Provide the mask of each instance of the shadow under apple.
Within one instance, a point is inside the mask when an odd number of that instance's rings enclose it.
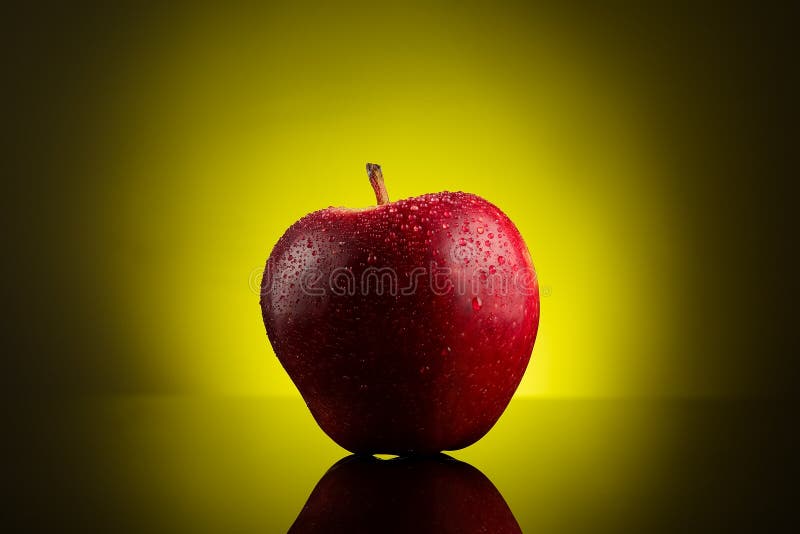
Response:
[[[364,455],[354,455],[346,457],[334,464],[319,481],[290,530],[289,534],[310,533],[458,533],[465,534],[483,532],[499,534],[522,532],[517,521],[500,493],[488,478],[475,467],[442,454],[428,457],[403,457],[386,460]]]

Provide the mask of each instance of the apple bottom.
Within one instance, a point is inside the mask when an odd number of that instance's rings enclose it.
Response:
[[[380,358],[357,359],[334,354],[306,359],[288,358],[285,364],[319,426],[339,445],[353,453],[406,455],[415,454],[434,454],[444,450],[456,450],[472,444],[488,432],[508,405],[528,363],[530,351],[523,347],[512,360],[509,355],[491,351],[478,355],[465,350],[459,358],[457,351],[437,359],[415,356],[414,352],[385,350]]]

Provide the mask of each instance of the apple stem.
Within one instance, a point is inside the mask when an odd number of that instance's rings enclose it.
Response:
[[[380,165],[371,163],[367,163],[366,167],[370,182],[374,191],[378,205],[388,204],[389,198],[385,185]]]

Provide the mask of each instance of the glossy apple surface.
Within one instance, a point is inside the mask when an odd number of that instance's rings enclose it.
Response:
[[[474,467],[444,455],[434,457],[381,460],[370,457],[351,456],[338,462],[320,480],[290,530],[289,534],[368,533],[466,534],[475,533],[509,534],[522,532],[517,522],[502,496],[489,479]]]
[[[442,192],[389,203],[383,189],[383,204],[364,209],[329,208],[304,216],[283,234],[269,257],[263,279],[261,305],[266,331],[276,354],[303,397],[321,428],[336,442],[351,452],[405,454],[460,449],[479,439],[494,425],[508,404],[529,362],[539,323],[539,290],[531,258],[519,231],[501,210],[475,194]]]

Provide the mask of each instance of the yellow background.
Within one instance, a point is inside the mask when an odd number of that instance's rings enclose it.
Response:
[[[157,22],[141,31],[149,38],[114,69],[107,95],[96,105],[113,142],[100,142],[106,159],[90,216],[114,225],[97,227],[109,256],[103,279],[126,334],[134,341],[135,368],[145,389],[234,394],[294,394],[292,385],[274,357],[264,333],[252,280],[285,228],[306,213],[332,205],[357,207],[375,203],[363,169],[366,161],[380,162],[393,200],[446,189],[478,193],[503,209],[519,227],[532,253],[543,289],[542,318],[532,364],[519,390],[519,395],[553,396],[697,392],[698,385],[669,364],[670,337],[680,329],[680,261],[685,258],[680,223],[671,217],[672,194],[663,184],[665,168],[645,102],[618,71],[573,28],[563,27],[549,14],[474,6],[365,9],[317,6],[312,9],[268,8],[254,12],[196,10],[163,29]]]

